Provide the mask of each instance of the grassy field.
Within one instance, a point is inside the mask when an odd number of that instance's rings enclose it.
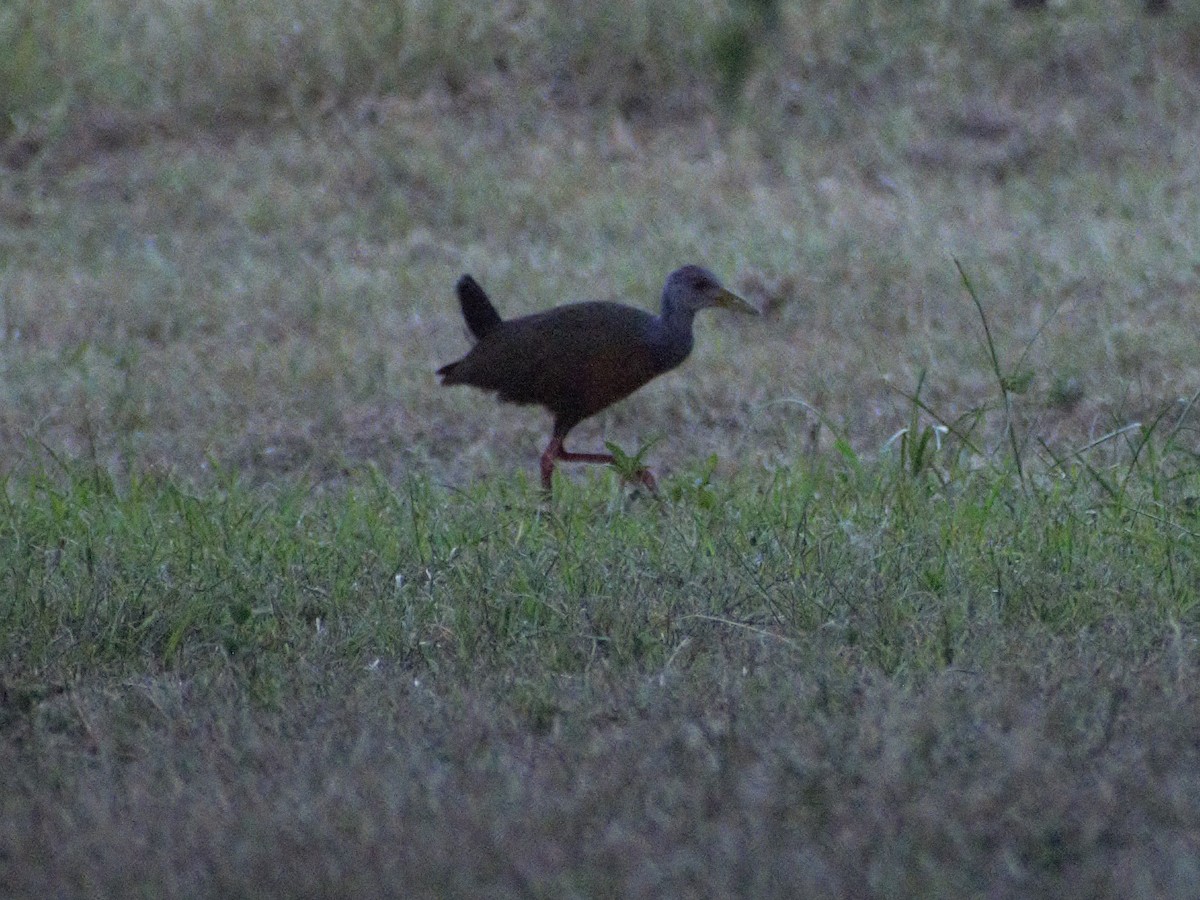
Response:
[[[1200,438],[1200,12],[1181,2],[1151,18],[1133,0],[1066,0],[1028,14],[997,0],[657,4],[284,2],[143,4],[20,2],[0,8],[0,672],[0,892],[7,896],[471,896],[1192,897],[1200,880]],[[634,493],[605,468],[562,466],[549,504],[537,491],[536,458],[549,434],[546,415],[437,385],[432,371],[468,347],[451,286],[469,270],[509,315],[590,296],[653,306],[669,270],[701,262],[765,312],[761,320],[703,313],[691,361],[572,434],[574,449],[649,447],[663,497]]]

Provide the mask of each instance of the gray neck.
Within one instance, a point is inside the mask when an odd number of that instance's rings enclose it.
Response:
[[[679,365],[686,359],[693,347],[693,322],[695,310],[685,305],[677,304],[671,295],[665,292],[662,299],[662,310],[659,320],[659,332],[657,339],[664,361],[672,367]]]

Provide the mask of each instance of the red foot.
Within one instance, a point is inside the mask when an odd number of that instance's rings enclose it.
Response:
[[[657,496],[658,492],[656,481],[653,474],[649,468],[643,468],[638,471],[637,476],[640,481],[652,495]]]
[[[615,460],[611,454],[603,453],[579,453],[567,451],[563,446],[563,439],[557,436],[552,438],[540,459],[540,467],[543,490],[548,493],[552,490],[552,477],[556,460],[602,464],[612,464]],[[635,475],[651,494],[657,495],[657,484],[651,471],[647,468],[641,468]]]

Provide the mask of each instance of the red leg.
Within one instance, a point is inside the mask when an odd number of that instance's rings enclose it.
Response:
[[[594,463],[603,464],[610,464],[614,462],[614,458],[611,454],[603,453],[584,453],[570,452],[562,448],[558,454],[558,458],[565,461]]]
[[[567,451],[563,445],[563,438],[554,435],[540,459],[540,465],[543,490],[550,493],[555,460],[561,460],[571,462],[583,462],[601,464],[612,464],[615,460],[612,454],[604,453],[580,453]],[[657,484],[649,468],[641,468],[637,474],[640,481],[652,494],[657,494]]]
[[[555,462],[562,447],[562,438],[554,435],[540,458],[540,467],[543,491],[550,494],[552,485],[552,476]]]

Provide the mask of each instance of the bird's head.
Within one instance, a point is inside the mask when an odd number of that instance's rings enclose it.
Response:
[[[757,316],[758,310],[742,298],[725,288],[711,272],[699,266],[687,265],[672,272],[666,282],[663,293],[664,307],[691,312],[710,307],[720,307]]]

